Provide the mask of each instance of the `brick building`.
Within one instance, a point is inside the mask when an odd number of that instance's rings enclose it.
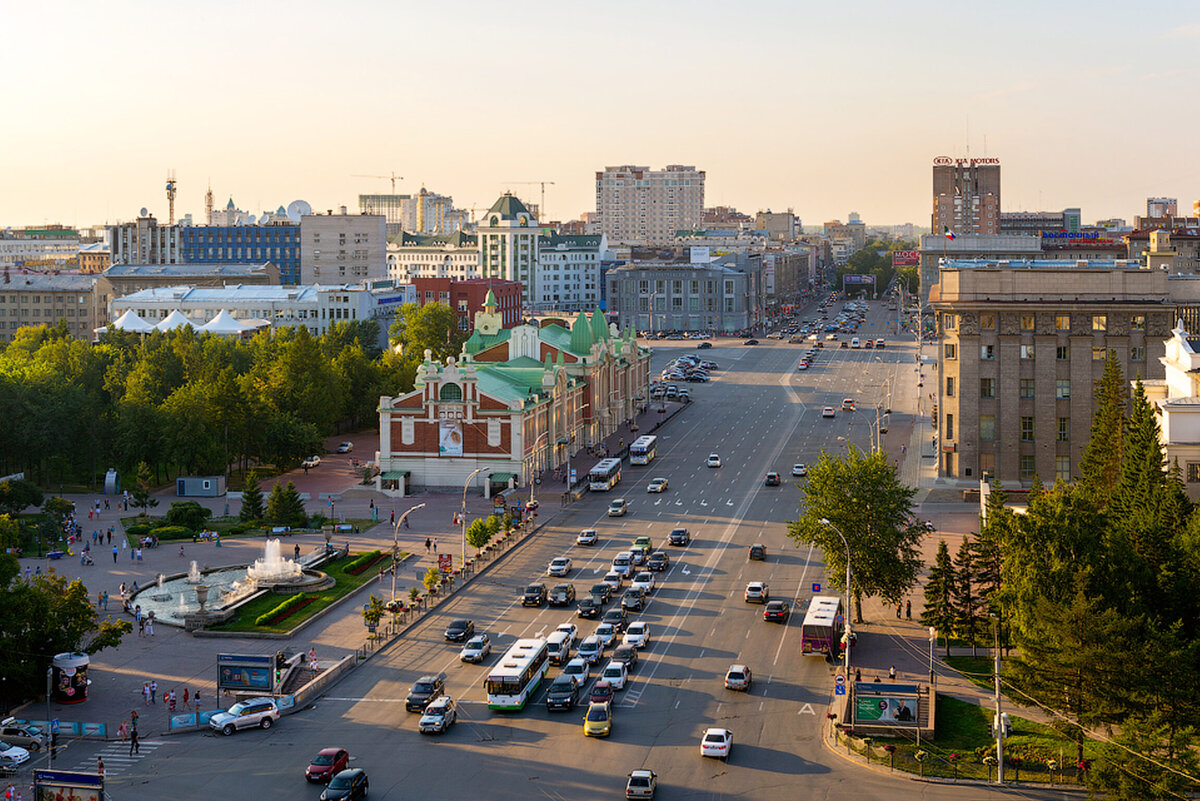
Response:
[[[435,277],[414,277],[410,282],[416,290],[417,303],[421,305],[437,302],[447,303],[456,313],[458,318],[458,329],[463,331],[472,330],[472,319],[485,308],[485,304],[489,299],[494,303],[501,318],[502,327],[508,329],[521,322],[521,313],[523,305],[523,288],[519,282],[495,278],[478,278],[463,280]]]

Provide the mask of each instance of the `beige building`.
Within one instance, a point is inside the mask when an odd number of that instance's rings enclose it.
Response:
[[[381,214],[346,215],[344,206],[341,214],[307,215],[301,217],[301,265],[300,284],[341,284],[384,279],[387,275],[387,242],[385,217]]]
[[[755,215],[754,230],[765,231],[769,239],[776,241],[791,241],[801,229],[801,222],[795,216],[791,209],[781,213],[775,213],[768,209],[767,211],[760,211]]]
[[[995,235],[1000,233],[1001,181],[999,158],[958,158],[940,157],[934,160],[933,173],[933,207],[930,230],[936,235],[948,228],[958,235]]]
[[[56,325],[60,320],[66,322],[69,331],[76,338],[91,339],[94,328],[107,322],[103,307],[99,305],[94,290],[99,277],[92,275],[50,275],[29,273],[10,276],[8,281],[0,284],[0,341],[11,341],[19,328],[27,326]]]
[[[524,287],[526,304],[532,306],[538,296],[539,230],[536,216],[516,197],[508,193],[499,198],[479,221],[477,227],[479,277],[521,282]]]
[[[176,264],[182,262],[182,225],[160,225],[153,215],[143,214],[134,221],[109,226],[108,233],[112,264]]]
[[[705,185],[705,173],[692,166],[668,165],[661,171],[642,166],[622,165],[596,172],[596,209],[599,232],[605,234],[611,244],[670,245],[677,231],[702,228]]]

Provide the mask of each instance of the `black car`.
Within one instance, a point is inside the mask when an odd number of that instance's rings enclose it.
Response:
[[[320,796],[320,801],[349,801],[366,797],[369,785],[367,773],[362,768],[350,768],[342,771],[335,775]]]
[[[555,585],[550,591],[548,595],[548,601],[550,606],[566,606],[575,601],[576,597],[576,591],[572,584],[563,583]]]
[[[765,546],[760,544],[756,544],[749,547],[748,558],[751,560],[762,561],[767,559],[767,552]]]
[[[662,572],[666,570],[669,565],[669,558],[665,552],[661,551],[656,551],[652,553],[647,561],[646,566],[649,570],[657,572]]]
[[[522,597],[522,606],[540,606],[547,598],[547,589],[545,583],[538,583],[527,586]]]
[[[781,481],[778,473],[772,472],[766,473],[765,482],[765,486],[780,486]]]
[[[573,676],[559,675],[549,686],[546,697],[546,710],[572,710],[578,702],[579,684]]]
[[[621,606],[623,610],[642,611],[645,601],[644,593],[639,589],[630,587],[624,594],[621,600]]]
[[[756,339],[752,339],[745,340],[744,345],[758,345],[759,341]]]
[[[767,603],[764,609],[763,618],[767,621],[773,621],[786,622],[790,612],[790,606],[786,601],[780,600],[772,600]]]
[[[638,661],[638,653],[637,649],[630,645],[621,645],[614,650],[610,660],[623,663],[628,671],[632,672]]]
[[[580,618],[593,619],[599,616],[602,609],[602,606],[595,597],[586,597],[579,600],[577,607],[577,613]]]
[[[625,630],[628,620],[626,610],[617,606],[605,612],[600,622],[611,624],[617,632],[621,632]]]
[[[444,636],[447,641],[458,642],[462,642],[474,635],[475,629],[472,621],[467,619],[456,619],[449,624],[444,633]]]
[[[606,603],[611,600],[613,591],[612,586],[604,582],[600,582],[592,586],[590,590],[590,595],[594,598],[599,599],[601,603]]]
[[[712,349],[712,343],[705,341],[698,344],[696,349]]]
[[[670,532],[668,540],[670,545],[675,546],[685,546],[689,544],[691,540],[690,530],[683,528],[677,528]]]
[[[445,690],[445,674],[421,676],[414,684],[406,699],[406,710],[412,712],[420,712],[434,699],[444,694]]]

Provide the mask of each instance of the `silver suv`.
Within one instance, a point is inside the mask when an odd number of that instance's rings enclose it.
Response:
[[[237,703],[226,712],[214,714],[209,722],[210,727],[228,736],[233,734],[236,730],[257,727],[269,729],[281,715],[273,699],[262,699],[253,699]]]

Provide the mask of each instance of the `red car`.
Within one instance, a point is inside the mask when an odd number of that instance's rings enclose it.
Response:
[[[348,768],[349,754],[345,749],[337,748],[327,748],[320,751],[312,760],[305,772],[306,779],[311,782],[317,782],[328,783],[333,776]]]
[[[589,699],[589,703],[611,703],[614,695],[614,691],[610,682],[605,680],[599,680],[593,684]]]

